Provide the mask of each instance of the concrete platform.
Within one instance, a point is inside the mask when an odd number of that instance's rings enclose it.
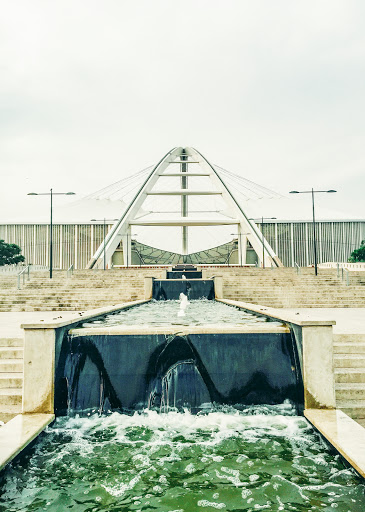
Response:
[[[0,338],[23,338],[24,334],[21,324],[26,323],[37,323],[42,320],[46,322],[61,318],[66,320],[75,316],[75,311],[48,311],[44,312],[0,312]]]
[[[336,323],[333,328],[334,334],[365,334],[365,312],[364,308],[280,308],[279,311],[285,312],[293,314],[299,313],[299,316],[311,315],[312,317],[333,319]]]
[[[55,416],[52,414],[19,414],[0,429],[0,470],[4,468],[11,461],[32,441],[54,420]]]
[[[365,477],[365,429],[355,421],[348,416],[341,410],[320,410],[308,409],[303,412],[305,416],[315,427],[338,451],[358,472],[361,476]]]
[[[115,306],[111,306],[99,308],[92,310],[76,312],[74,311],[55,311],[33,312],[0,312],[0,338],[24,338],[24,331],[21,325],[27,325],[28,328],[32,328],[32,326],[47,328],[48,327],[59,327],[66,325],[72,321],[79,321],[80,318],[86,320],[93,317],[121,309],[133,305],[140,304],[146,302],[145,299],[128,303],[122,303]]]

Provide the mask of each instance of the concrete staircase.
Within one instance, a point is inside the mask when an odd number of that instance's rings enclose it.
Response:
[[[144,276],[152,276],[158,278],[164,277],[164,269],[146,267],[109,270],[78,270],[68,279],[65,271],[55,271],[53,279],[49,279],[48,272],[39,272],[31,274],[31,280],[26,282],[22,290],[16,290],[16,276],[0,276],[0,311],[86,310],[144,298]],[[212,267],[205,269],[205,277],[223,276],[223,294],[225,298],[260,304],[273,307],[365,307],[365,272],[350,272],[350,286],[338,279],[336,269],[319,269],[319,275],[315,277],[313,268],[303,268],[298,276],[294,268],[265,269],[246,267]]]
[[[0,276],[0,312],[19,311],[43,311],[62,310],[75,311],[92,309],[144,298],[144,276],[163,277],[164,270],[156,269],[134,269],[130,268],[121,270],[83,270],[75,271],[72,277],[66,278],[66,271],[55,271],[51,281],[48,272],[38,272],[31,274],[31,280],[26,282],[21,290],[16,290],[16,276]]]
[[[350,286],[346,286],[346,282],[338,278],[336,269],[319,269],[318,276],[314,276],[314,268],[302,268],[300,275],[292,268],[265,269],[255,268],[221,268],[217,267],[206,270],[206,277],[217,275],[223,276],[223,296],[228,299],[254,303],[274,307],[359,307],[365,307],[365,272],[350,272]]]
[[[0,421],[7,422],[22,411],[22,397],[23,375],[23,338],[0,338],[0,339]]]
[[[336,401],[337,407],[364,426],[365,426],[365,334],[334,334],[334,365],[335,371]]]

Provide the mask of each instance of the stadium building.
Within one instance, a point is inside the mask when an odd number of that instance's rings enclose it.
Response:
[[[168,152],[157,164],[61,208],[54,208],[52,232],[53,268],[67,269],[72,265],[77,269],[139,265],[144,266],[186,263],[210,265],[307,266],[313,264],[314,246],[312,210],[309,198],[306,208],[293,197],[286,197],[211,163],[197,149],[177,147]],[[345,218],[317,207],[315,224],[318,262],[346,262],[352,252],[365,238],[365,220]],[[46,219],[31,219],[26,222],[4,222],[0,224],[0,239],[20,245],[27,263],[48,266],[50,257],[50,222]]]

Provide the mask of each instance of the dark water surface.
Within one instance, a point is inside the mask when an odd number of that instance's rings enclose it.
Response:
[[[241,413],[228,409],[194,416],[188,412],[161,414],[150,411],[129,416],[116,413],[105,417],[92,416],[85,418],[59,418],[29,453],[2,474],[0,511],[65,511],[86,512],[113,511],[206,512],[215,510],[232,511],[339,511],[365,511],[364,483],[353,470],[345,467],[340,457],[329,452],[325,444],[303,417],[295,416],[289,403],[278,406],[254,406]]]

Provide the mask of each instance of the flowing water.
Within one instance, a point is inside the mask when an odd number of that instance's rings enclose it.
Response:
[[[263,317],[255,315],[235,307],[229,306],[225,304],[205,299],[191,300],[184,311],[186,316],[179,316],[180,306],[180,301],[176,300],[158,301],[153,300],[145,304],[127,309],[114,314],[107,315],[103,318],[90,322],[84,322],[83,327],[109,327],[123,324],[128,325],[201,325],[224,324],[237,324],[241,325],[254,324],[262,324],[268,321],[267,317]],[[271,321],[270,325],[282,326],[281,322]]]
[[[278,406],[254,406],[243,412],[226,409],[194,416],[188,412],[161,414],[149,411],[128,416],[116,413],[106,417],[91,416],[87,418],[59,418],[29,453],[13,464],[2,476],[1,485],[0,511],[98,512],[103,511],[209,512],[214,510],[255,512],[260,510],[273,511],[365,511],[364,484],[354,471],[345,467],[340,457],[330,453],[319,435],[315,433],[304,418],[295,416],[289,402]]]

